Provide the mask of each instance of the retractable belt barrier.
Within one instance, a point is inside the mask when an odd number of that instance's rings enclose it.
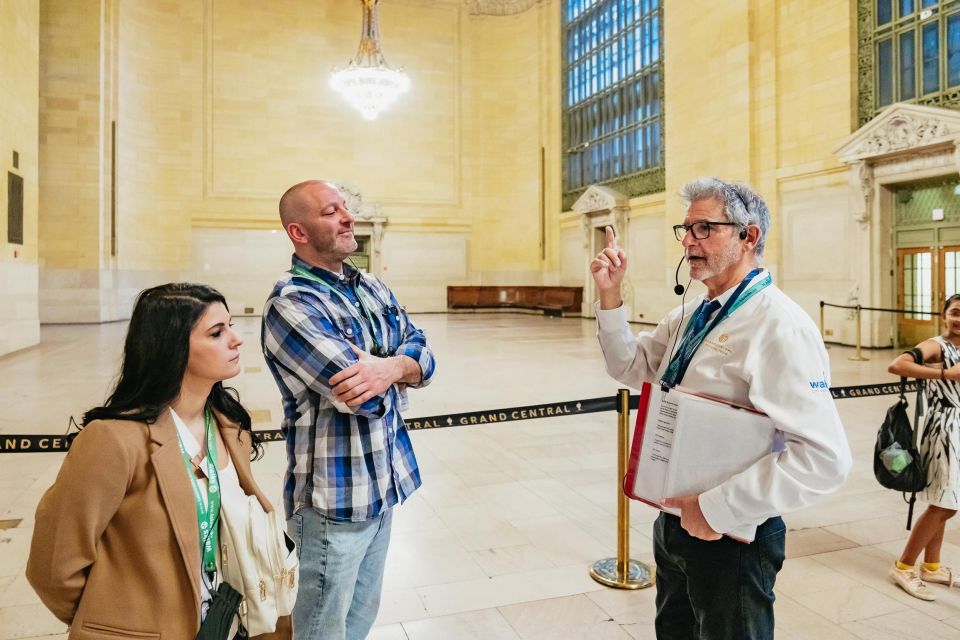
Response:
[[[571,401],[451,414],[405,419],[407,430],[416,430],[494,424],[535,419],[560,417],[617,410],[617,396],[611,396]],[[67,451],[76,432],[64,435],[0,434],[0,453],[43,453]],[[895,394],[899,393],[899,383],[876,384],[829,388],[834,399],[861,398]],[[278,429],[253,431],[265,442],[284,440],[283,432]],[[630,395],[630,408],[636,410],[639,396]],[[916,391],[916,382],[910,380],[905,388],[909,392]]]
[[[861,311],[886,312],[900,314],[920,315],[933,317],[939,315],[938,312],[891,308],[871,307],[859,305],[841,305],[830,303],[820,300],[819,303],[820,309],[819,326],[822,338],[826,339],[825,328],[825,318],[824,311],[826,307],[850,310],[855,312],[855,321],[856,334],[855,355],[849,357],[849,360],[856,361],[867,361],[869,359],[862,356],[862,339],[861,316]],[[895,337],[894,348],[898,350],[899,346]]]

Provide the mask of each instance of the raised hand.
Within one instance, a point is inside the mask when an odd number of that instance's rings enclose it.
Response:
[[[615,308],[621,304],[620,295],[620,287],[626,272],[627,264],[627,258],[623,251],[617,247],[612,227],[605,226],[606,246],[590,264],[590,270],[599,292],[601,300],[601,308]]]

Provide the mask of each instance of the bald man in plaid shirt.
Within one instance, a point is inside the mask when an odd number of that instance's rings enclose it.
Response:
[[[263,308],[262,347],[269,368],[282,394],[288,465],[283,489],[288,531],[300,548],[300,587],[294,614],[294,637],[298,640],[359,640],[367,636],[379,609],[384,566],[390,535],[392,506],[407,499],[422,483],[411,442],[399,411],[406,409],[406,390],[428,385],[436,365],[423,333],[412,323],[386,284],[344,262],[357,247],[353,232],[354,220],[335,184],[314,180],[293,185],[280,199],[280,219],[294,247],[291,270],[275,286]]]

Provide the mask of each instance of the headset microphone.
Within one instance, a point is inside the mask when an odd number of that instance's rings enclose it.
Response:
[[[677,266],[675,274],[675,286],[673,290],[676,295],[683,295],[686,288],[679,283],[679,271],[686,257],[687,256],[683,256]]]

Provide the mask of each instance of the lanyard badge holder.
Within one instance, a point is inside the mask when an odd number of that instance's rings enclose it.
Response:
[[[217,566],[216,561],[218,530],[220,515],[220,488],[218,470],[218,459],[213,415],[209,408],[204,411],[206,450],[204,473],[207,477],[207,501],[203,501],[203,494],[199,481],[194,472],[194,465],[178,434],[178,444],[192,485],[198,522],[202,563],[201,577],[211,596],[211,601],[196,636],[196,640],[227,640],[235,617],[242,601],[242,595],[228,583],[222,582],[215,588]]]
[[[764,278],[750,286],[753,280],[761,271],[757,268],[750,272],[747,276],[738,286],[730,298],[717,314],[713,321],[706,325],[699,331],[695,333],[691,330],[700,311],[688,322],[678,351],[671,359],[661,381],[662,386],[666,389],[671,388],[680,383],[695,353],[707,335],[720,323],[754,296],[772,283],[772,277],[768,272]]]

